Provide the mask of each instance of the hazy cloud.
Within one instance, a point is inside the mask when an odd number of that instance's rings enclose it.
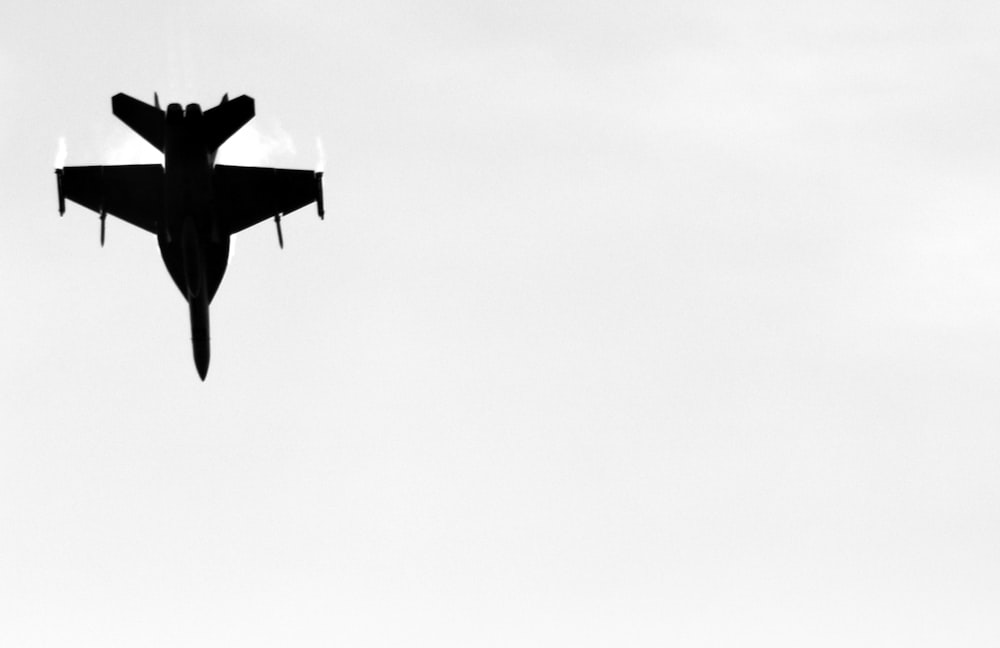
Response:
[[[263,128],[252,122],[245,126],[220,147],[216,161],[218,163],[254,166],[274,164],[295,155],[296,149],[291,136],[279,125]],[[103,164],[145,164],[163,162],[163,155],[135,133],[130,131],[121,133],[103,155]]]
[[[218,163],[252,166],[260,166],[274,164],[281,160],[287,160],[296,154],[296,148],[292,138],[279,124],[263,128],[254,122],[245,126],[220,147],[217,159]]]
[[[142,164],[163,163],[163,155],[151,145],[133,132],[122,129],[114,139],[112,143],[102,155],[102,163],[108,165]],[[74,161],[78,163],[85,163],[82,161]]]

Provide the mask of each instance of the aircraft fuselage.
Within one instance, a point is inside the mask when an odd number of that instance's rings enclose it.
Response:
[[[106,215],[111,215],[157,236],[159,248],[169,275],[189,305],[195,365],[202,380],[206,377],[209,361],[209,307],[221,283],[228,264],[230,236],[273,217],[277,227],[279,247],[283,247],[281,217],[315,201],[318,213],[323,218],[322,173],[298,169],[215,165],[216,150],[254,116],[254,99],[244,94],[230,101],[227,93],[218,105],[203,112],[198,104],[171,103],[164,112],[156,95],[152,106],[120,92],[111,98],[112,112],[141,137],[164,155],[163,164],[91,165],[56,168],[59,214],[65,213],[66,200],[71,200],[99,214],[103,247]]]
[[[195,364],[202,378],[207,371],[210,355],[208,307],[220,284],[227,266],[229,251],[229,235],[220,222],[213,198],[213,172],[215,151],[206,149],[202,128],[201,110],[197,104],[189,104],[184,111],[179,104],[171,104],[167,110],[164,137],[165,170],[164,217],[158,227],[158,240],[163,260],[171,277],[189,303]]]

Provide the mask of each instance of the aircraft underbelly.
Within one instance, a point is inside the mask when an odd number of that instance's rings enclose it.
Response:
[[[229,236],[220,236],[212,197],[210,168],[185,161],[175,164],[168,164],[166,184],[166,227],[159,237],[161,254],[172,280],[187,300],[205,290],[210,302],[218,289],[227,267],[229,251]]]
[[[223,236],[218,242],[206,241],[201,241],[199,245],[201,258],[200,262],[204,275],[204,285],[207,292],[209,301],[213,299],[217,291],[227,269],[230,245],[229,236]],[[185,268],[185,256],[181,241],[175,239],[170,243],[164,237],[160,237],[159,245],[163,261],[171,278],[183,296],[188,299],[188,291],[187,272]]]

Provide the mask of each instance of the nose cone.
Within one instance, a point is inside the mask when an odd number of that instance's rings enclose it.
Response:
[[[210,358],[210,349],[207,337],[193,340],[193,347],[195,364],[200,378],[204,381],[207,375]]]
[[[195,341],[194,350],[194,365],[198,370],[198,374],[203,381],[208,374],[208,361],[209,359],[208,344],[199,344]]]
[[[200,298],[189,300],[190,309],[193,353],[196,367],[203,382],[207,374],[210,357],[210,348],[208,302],[203,285],[200,294]]]

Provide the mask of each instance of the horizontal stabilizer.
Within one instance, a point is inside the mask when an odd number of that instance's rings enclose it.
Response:
[[[119,93],[112,98],[113,113],[140,136],[163,153],[164,147],[165,114],[160,108],[146,104],[123,93]]]
[[[217,106],[206,111],[203,115],[203,124],[206,148],[211,151],[217,150],[220,146],[250,120],[254,117],[255,111],[254,100],[245,94],[234,99],[225,100]]]

